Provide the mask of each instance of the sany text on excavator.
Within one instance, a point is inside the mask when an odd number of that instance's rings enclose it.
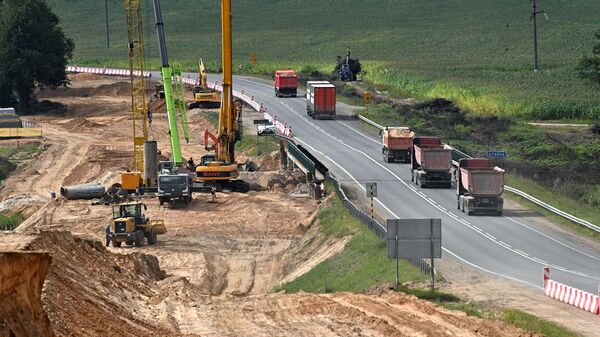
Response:
[[[250,189],[248,183],[238,179],[238,168],[234,154],[235,144],[241,137],[241,104],[237,105],[233,103],[232,76],[232,45],[231,22],[231,0],[221,0],[222,26],[222,51],[223,87],[217,132],[216,136],[205,130],[205,147],[209,150],[215,150],[214,154],[203,155],[200,165],[196,169],[196,178],[197,182],[211,183],[221,188],[239,192],[246,192]],[[213,143],[209,144],[210,139]]]

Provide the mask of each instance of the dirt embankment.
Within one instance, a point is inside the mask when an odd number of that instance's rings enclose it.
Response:
[[[44,310],[41,298],[44,281],[51,263],[51,258],[48,253],[2,252],[0,256],[0,297],[2,301],[0,308],[0,329],[0,335],[16,337],[52,336],[52,331],[49,320]]]

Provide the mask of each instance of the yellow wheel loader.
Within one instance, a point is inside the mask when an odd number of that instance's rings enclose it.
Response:
[[[154,245],[157,240],[157,235],[165,234],[167,231],[163,220],[150,220],[143,214],[142,209],[147,210],[147,206],[140,202],[129,202],[118,204],[113,206],[113,219],[108,238],[114,247],[120,247],[123,242],[127,245],[134,245],[137,247],[142,247],[146,238],[149,245]]]

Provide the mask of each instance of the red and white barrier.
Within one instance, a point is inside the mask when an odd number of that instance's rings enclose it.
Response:
[[[117,69],[105,68],[85,67],[71,66],[67,66],[66,69],[67,72],[78,73],[87,73],[103,75],[118,76],[130,76],[131,73],[130,70]],[[151,73],[146,71],[143,73],[145,78],[151,77]],[[141,72],[137,71],[133,71],[134,76],[140,76]]]
[[[592,313],[598,315],[600,314],[600,296],[589,293],[563,284],[549,279],[549,271],[548,267],[544,267],[544,291],[545,295],[560,301],[574,306]]]

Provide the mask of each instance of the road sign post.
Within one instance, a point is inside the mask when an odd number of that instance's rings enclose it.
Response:
[[[441,258],[441,219],[387,219],[387,238],[388,258],[396,258],[396,288],[399,288],[399,265],[398,258],[404,258],[408,259],[415,258],[431,258],[431,282],[432,292],[435,292],[435,287],[434,258]]]
[[[374,200],[377,196],[377,183],[373,182],[369,183],[366,183],[366,194],[367,198],[370,198],[371,202],[371,218],[373,221],[374,217]]]
[[[363,98],[365,105],[371,104],[372,96],[371,92],[365,91],[363,94]]]
[[[399,260],[397,256],[396,257],[396,285],[395,289],[398,290],[399,288]],[[399,242],[397,234],[395,237],[396,251],[397,253],[399,246],[398,248]]]

